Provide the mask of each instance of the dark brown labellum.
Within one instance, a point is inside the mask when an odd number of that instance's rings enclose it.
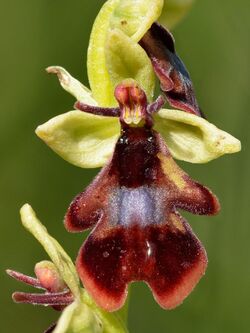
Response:
[[[152,290],[154,297],[161,306],[168,309],[175,307],[190,293],[205,271],[207,263],[207,259],[205,250],[188,225],[178,212],[179,208],[198,214],[212,215],[218,212],[219,204],[215,196],[205,187],[194,181],[178,167],[172,158],[160,135],[150,128],[142,127],[129,127],[123,129],[115,149],[112,160],[101,171],[90,186],[73,201],[65,217],[65,226],[70,231],[81,231],[96,226],[80,250],[77,260],[77,270],[85,287],[99,305],[108,311],[118,310],[124,303],[126,296],[128,282],[142,280],[146,282]]]

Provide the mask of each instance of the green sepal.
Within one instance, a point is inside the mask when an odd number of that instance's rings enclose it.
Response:
[[[63,88],[64,89],[76,98],[76,100],[77,100],[89,105],[97,105],[97,103],[94,99],[90,90],[86,87],[80,82],[69,74],[63,67],[57,66],[51,66],[46,69],[48,73],[57,75],[60,83]]]
[[[135,42],[121,31],[117,29],[110,31],[107,41],[106,56],[107,66],[114,91],[116,86],[120,83],[125,79],[134,79],[145,92],[149,100],[151,101],[153,97],[155,84],[155,77],[153,69],[150,61],[145,51]],[[114,101],[115,104],[115,98]]]
[[[241,150],[241,145],[240,141],[229,134],[219,129],[214,125],[202,118],[192,114],[183,111],[162,109],[155,116],[155,124],[154,128],[162,135],[173,157],[177,159],[193,163],[206,163],[223,155],[237,152]]]
[[[110,25],[111,29],[119,29],[124,32],[127,36],[132,38],[136,43],[142,38],[152,25],[160,16],[163,8],[164,2],[163,0],[120,0],[118,4],[117,4],[111,17]]]
[[[76,166],[84,168],[95,168],[103,166],[109,159],[112,155],[115,145],[120,133],[120,126],[118,118],[98,116],[88,113],[75,110],[55,117],[50,120],[36,129],[36,134],[53,150],[64,159]]]
[[[135,1],[129,0],[109,0],[104,4],[97,17],[93,26],[88,49],[88,59],[87,64],[90,86],[94,97],[100,106],[115,106],[117,103],[114,97],[114,89],[116,84],[126,79],[131,78],[137,80],[136,73],[137,75],[136,67],[130,68],[133,63],[139,64],[138,55],[143,60],[142,65],[145,72],[143,76],[147,78],[142,85],[150,101],[154,90],[154,79],[152,65],[145,53],[137,43],[140,39],[147,31],[153,23],[160,16],[164,1],[160,0]],[[110,43],[112,39],[112,48],[117,53],[120,47],[123,56],[119,55],[110,62]],[[124,59],[124,64],[129,63],[128,71],[124,71],[124,66],[120,67],[120,59]],[[119,31],[121,39],[116,38]],[[128,52],[125,51],[127,46],[129,46]],[[132,49],[136,53],[131,53]],[[144,86],[148,86],[146,90]],[[119,61],[116,64],[115,60]],[[118,77],[120,81],[117,81]]]
[[[112,85],[106,64],[106,55],[105,55],[107,35],[108,35],[110,24],[110,20],[116,5],[119,3],[119,0],[110,0],[105,2],[98,15],[94,23],[91,34],[89,44],[88,51],[87,64],[88,76],[90,85],[93,95],[99,106],[114,106],[113,93],[114,93]]]

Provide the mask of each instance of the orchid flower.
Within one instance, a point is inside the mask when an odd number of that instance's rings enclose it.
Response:
[[[183,63],[176,53],[172,35],[155,21],[160,17],[164,1],[126,1],[110,0],[105,3],[94,24],[88,51],[88,69],[91,91],[74,78],[63,68],[56,66],[48,67],[47,72],[57,74],[62,87],[76,98],[75,110],[55,117],[37,128],[36,132],[55,152],[74,165],[85,168],[103,167],[93,182],[73,200],[65,217],[65,225],[68,231],[79,232],[90,228],[94,228],[81,248],[77,258],[77,271],[86,289],[100,307],[108,311],[115,311],[122,307],[126,299],[128,282],[143,280],[149,285],[157,302],[165,309],[175,308],[190,293],[205,271],[207,264],[206,251],[177,210],[182,209],[201,215],[214,215],[220,210],[219,202],[209,189],[194,181],[178,167],[173,158],[195,163],[205,163],[224,154],[240,151],[240,141],[203,119],[196,99],[191,79]],[[153,102],[155,74],[159,78],[163,94]],[[163,108],[166,99],[172,107],[177,107],[181,110]]]
[[[129,78],[134,79],[146,94],[148,101],[152,103],[155,87],[155,72],[159,78],[163,91],[170,105],[181,108],[181,110],[161,108],[159,112],[154,114],[154,127],[163,137],[173,157],[177,159],[193,163],[205,163],[225,154],[240,151],[240,142],[230,135],[200,117],[200,109],[196,100],[192,83],[183,63],[175,52],[173,37],[168,31],[154,22],[160,17],[164,2],[157,0],[146,1],[116,0],[109,0],[103,6],[93,26],[89,45],[87,65],[91,90],[87,88],[61,67],[53,66],[46,69],[50,73],[56,73],[63,88],[74,96],[77,101],[93,106],[106,107],[117,107],[118,104],[114,96],[115,87],[122,81]],[[120,134],[121,128],[119,121],[116,117],[108,117],[75,110],[55,117],[43,125],[37,128],[36,133],[42,139],[57,153],[67,161],[77,166],[85,168],[94,168],[104,166],[109,160],[113,154],[116,142]]]
[[[213,215],[219,213],[220,205],[218,199],[209,189],[190,178],[176,163],[174,159],[195,163],[206,163],[225,154],[238,152],[241,148],[240,141],[205,120],[198,103],[191,78],[183,62],[177,54],[172,34],[164,26],[171,29],[190,7],[192,0],[108,0],[104,4],[94,24],[89,44],[87,65],[90,89],[71,76],[64,68],[57,66],[48,67],[47,72],[57,74],[61,86],[76,98],[75,109],[55,117],[36,129],[36,134],[59,155],[67,161],[81,168],[103,167],[92,183],[72,201],[65,217],[65,228],[71,232],[81,232],[87,229],[93,229],[79,251],[75,266],[69,257],[55,239],[50,236],[28,204],[21,209],[22,224],[41,242],[53,262],[43,261],[35,266],[36,279],[8,269],[8,274],[17,280],[43,290],[44,294],[14,293],[13,298],[16,302],[48,305],[63,313],[57,323],[52,325],[46,332],[63,333],[75,332],[84,333],[127,333],[122,321],[123,312],[109,313],[121,309],[126,299],[129,283],[135,281],[145,281],[150,288],[156,301],[165,309],[172,309],[181,303],[193,289],[205,272],[207,265],[206,250],[178,210],[182,209],[198,215]],[[155,99],[155,77],[160,81],[161,94]],[[171,109],[165,106],[167,101]],[[79,277],[84,287],[80,285]]]

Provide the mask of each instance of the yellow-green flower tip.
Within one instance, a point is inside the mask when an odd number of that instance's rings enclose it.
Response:
[[[112,106],[117,105],[113,95],[114,89],[118,79],[121,81],[127,78],[132,78],[138,81],[138,72],[136,67],[140,59],[141,62],[140,69],[144,71],[140,76],[147,76],[147,80],[142,85],[149,99],[151,99],[154,91],[154,77],[151,63],[143,50],[137,43],[157,19],[160,15],[163,7],[163,0],[134,1],[130,0],[110,0],[105,2],[94,23],[89,44],[87,65],[90,84],[93,95],[100,106]],[[121,39],[114,39],[118,33]],[[130,64],[126,71],[125,64]],[[112,44],[112,51],[109,49]],[[117,32],[113,33],[114,29]],[[112,55],[115,51],[115,56]]]
[[[76,98],[76,100],[83,102],[90,105],[97,105],[97,103],[92,96],[92,95],[91,91],[87,88],[80,82],[71,76],[63,67],[57,66],[51,66],[46,69],[48,73],[57,75],[60,83],[63,88],[64,89]]]
[[[169,149],[174,158],[193,163],[205,163],[217,158],[225,154],[235,153],[241,150],[241,145],[240,141],[231,135],[219,129],[214,125],[202,118],[193,114],[177,110],[173,110],[161,109],[155,117],[155,128],[163,137],[166,142]]]
[[[37,127],[36,134],[52,149],[65,160],[79,167],[86,168],[96,168],[104,165],[112,155],[114,148],[120,132],[120,126],[118,118],[98,116],[75,110],[55,117],[44,124]]]

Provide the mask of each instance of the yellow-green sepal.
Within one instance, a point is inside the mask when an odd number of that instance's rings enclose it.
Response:
[[[50,148],[67,161],[72,164],[82,168],[96,168],[105,165],[112,155],[117,140],[120,132],[120,126],[118,118],[100,116],[75,110],[62,114],[51,119],[44,124],[37,127],[36,133]]]
[[[115,106],[117,103],[114,97],[114,89],[116,84],[121,82],[113,81],[114,73],[120,66],[119,62],[117,64],[108,60],[107,51],[109,55],[110,41],[113,39],[113,43],[117,43],[119,40],[113,38],[113,30],[118,31],[128,38],[127,41],[124,37],[120,40],[118,45],[112,44],[113,49],[118,49],[121,45],[123,40],[127,45],[129,39],[130,45],[136,52],[132,54],[131,52],[125,53],[126,49],[125,45],[122,46],[122,55],[126,62],[138,63],[138,53],[147,55],[137,43],[147,31],[153,23],[160,16],[164,1],[160,0],[135,1],[129,0],[110,0],[105,2],[94,23],[90,39],[88,51],[88,59],[87,64],[89,81],[93,96],[100,106]],[[131,67],[129,71],[125,71],[115,73],[115,78],[119,77],[121,81],[128,78],[137,79],[133,74],[136,74],[135,67],[130,74]],[[153,93],[149,88],[153,86],[154,76],[150,75],[144,84],[144,87],[149,82],[147,90],[142,86],[145,90],[150,101]],[[145,68],[145,78],[149,72],[153,72],[151,62],[147,61],[148,68]],[[121,56],[116,59],[121,59]],[[145,66],[145,61],[142,62]]]
[[[106,64],[106,57],[105,53],[107,37],[110,25],[110,20],[116,5],[119,3],[119,0],[110,0],[105,2],[98,15],[94,23],[91,34],[88,48],[87,67],[89,82],[93,95],[97,102],[99,106],[110,106],[114,105],[112,85]]]
[[[116,5],[112,17],[111,15],[110,27],[113,29],[119,29],[124,32],[127,36],[132,38],[137,43],[145,34],[149,30],[151,26],[160,16],[163,8],[164,2],[163,0],[120,0],[118,4]]]
[[[205,163],[217,158],[225,154],[235,153],[241,150],[241,145],[240,141],[231,135],[219,129],[214,125],[202,118],[193,114],[177,110],[172,110],[162,109],[154,116],[155,120],[155,130],[161,134],[165,141],[173,157],[177,159],[193,163]]]
[[[79,101],[89,105],[93,105],[96,106],[97,104],[92,95],[91,91],[80,82],[69,74],[63,67],[57,66],[51,66],[46,69],[46,71],[51,74],[56,74],[62,87]]]
[[[145,51],[135,42],[130,38],[124,34],[120,29],[116,29],[111,31],[110,32],[107,41],[106,56],[106,60],[110,78],[114,91],[116,86],[124,80],[129,78],[134,79],[145,92],[149,100],[151,101],[153,97],[155,85],[155,77],[153,69],[150,60],[147,55]]]

